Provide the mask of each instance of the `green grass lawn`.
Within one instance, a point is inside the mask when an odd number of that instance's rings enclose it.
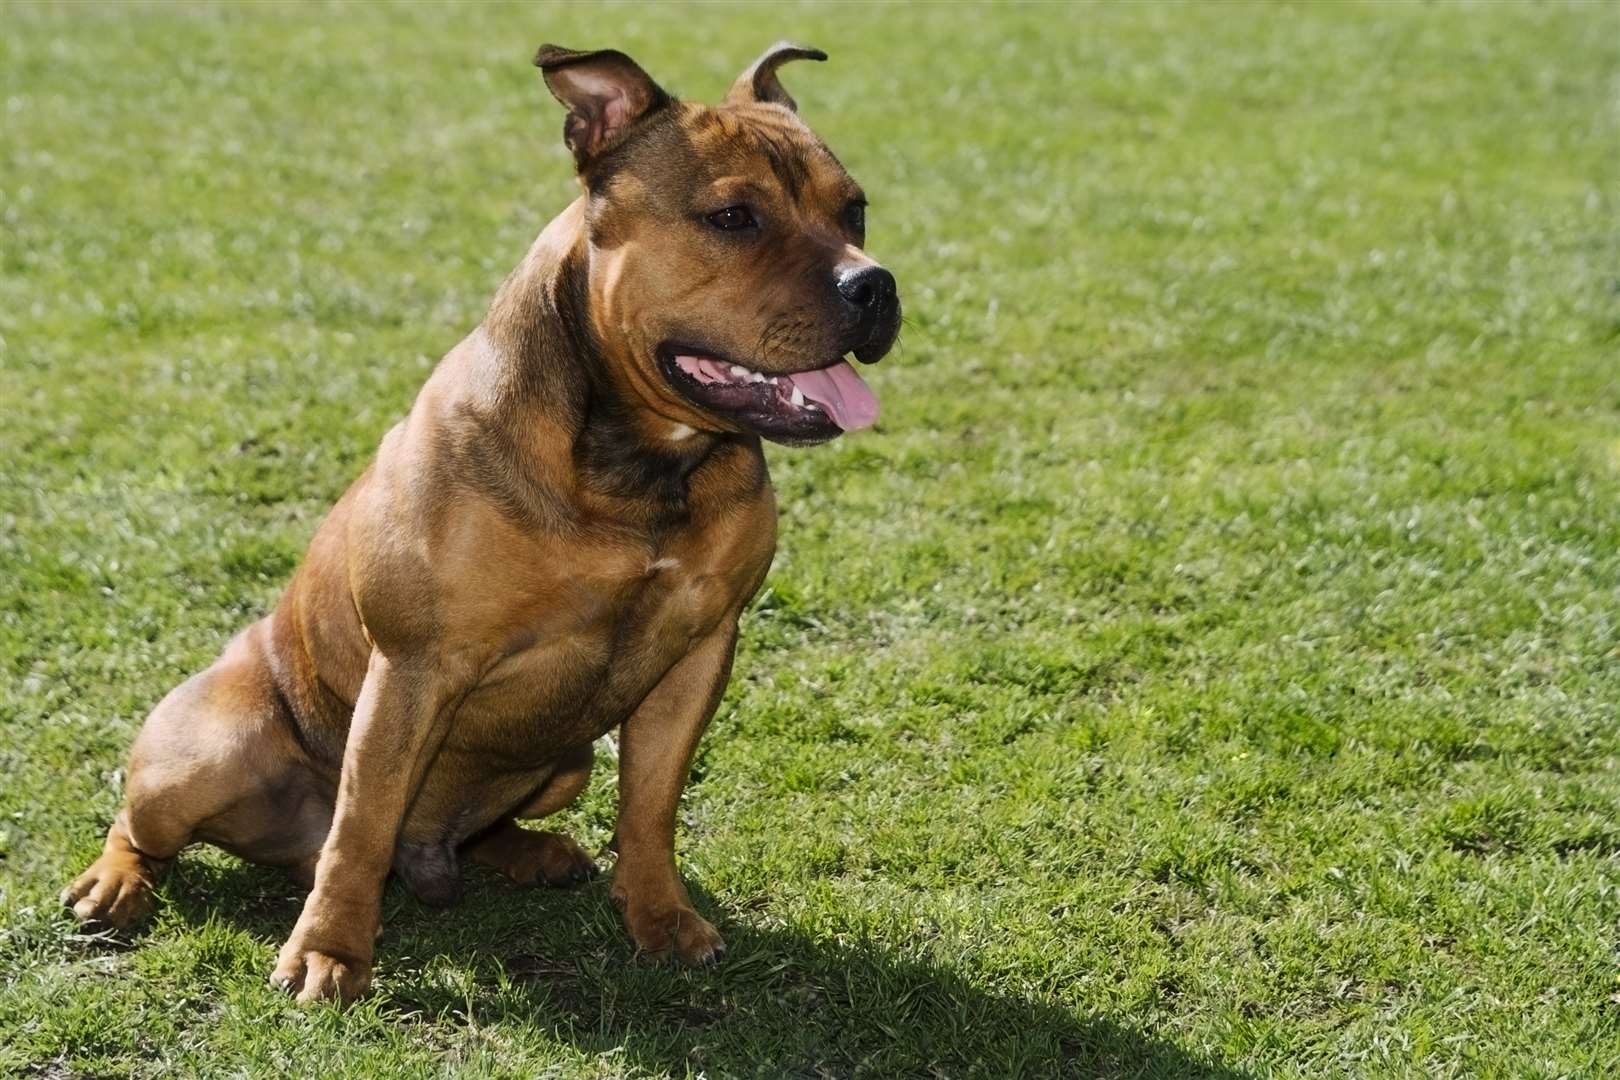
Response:
[[[31,1075],[972,1076],[1599,1076],[1620,1067],[1620,6],[1498,4],[779,7],[0,6],[0,1073]],[[318,521],[574,186],[558,110],[527,61],[538,42],[624,48],[676,92],[714,100],[765,44],[782,36],[825,47],[833,61],[783,72],[803,112],[871,193],[870,248],[899,275],[909,319],[901,349],[868,374],[886,409],[879,429],[815,451],[771,450],[783,517],[781,549],[688,789],[678,847],[699,904],[730,940],[723,965],[696,973],[637,964],[601,881],[574,892],[525,891],[471,870],[463,906],[435,915],[390,886],[374,996],[353,1011],[297,1010],[265,980],[301,899],[281,876],[199,847],[179,860],[148,931],[126,942],[81,937],[54,895],[93,855],[119,801],[122,757],[146,710],[274,601]],[[614,826],[611,748],[565,825],[595,850]]]

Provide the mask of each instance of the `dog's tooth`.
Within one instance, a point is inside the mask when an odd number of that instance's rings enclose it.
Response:
[[[732,364],[729,369],[730,373],[734,376],[741,378],[746,378],[751,374],[749,370],[742,366],[737,364]]]
[[[795,406],[804,406],[805,399],[801,389],[794,384],[791,395],[791,403]]]
[[[768,381],[762,373],[756,371],[751,373],[751,381],[756,383]]]

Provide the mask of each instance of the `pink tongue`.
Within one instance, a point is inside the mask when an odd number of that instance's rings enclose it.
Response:
[[[879,415],[879,403],[870,389],[846,360],[826,368],[798,373],[787,376],[806,398],[819,404],[829,413],[836,424],[845,431],[857,430],[871,426]]]
[[[708,357],[679,355],[675,357],[676,363],[687,373],[702,383],[709,383],[721,381],[727,381],[727,377],[718,362]]]

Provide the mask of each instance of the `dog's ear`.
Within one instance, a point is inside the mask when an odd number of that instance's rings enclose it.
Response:
[[[669,104],[671,98],[629,56],[616,50],[576,51],[548,44],[541,46],[534,59],[551,93],[569,110],[564,127],[565,142],[574,154],[579,171],[584,172],[592,161],[620,141],[637,121]]]
[[[786,62],[803,59],[821,61],[828,60],[827,54],[819,49],[783,41],[771,46],[746,70],[735,81],[726,98],[727,105],[754,102],[776,103],[796,112],[796,103],[782,86],[776,74],[777,69]]]

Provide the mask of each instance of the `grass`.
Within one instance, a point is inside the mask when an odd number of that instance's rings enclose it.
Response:
[[[1599,1076],[1620,1070],[1620,158],[1620,7],[1503,4],[792,7],[20,6],[0,14],[0,1071],[51,1077],[136,1075]],[[524,892],[472,871],[463,907],[432,915],[391,886],[375,996],[351,1012],[294,1010],[265,980],[300,901],[281,877],[200,848],[181,858],[150,929],[130,943],[81,938],[53,896],[93,855],[119,799],[121,758],[147,708],[273,602],[318,520],[572,187],[560,118],[526,59],[539,41],[624,47],[672,89],[712,100],[765,43],[787,35],[827,48],[834,61],[784,72],[803,111],[872,194],[871,248],[899,274],[910,318],[903,349],[871,374],[886,411],[878,430],[814,452],[772,451],[783,514],[781,553],[746,626],[735,679],[694,771],[678,845],[688,880],[733,947],[723,967],[694,973],[637,965],[600,882],[575,893]],[[611,759],[565,824],[594,848],[612,829]]]

